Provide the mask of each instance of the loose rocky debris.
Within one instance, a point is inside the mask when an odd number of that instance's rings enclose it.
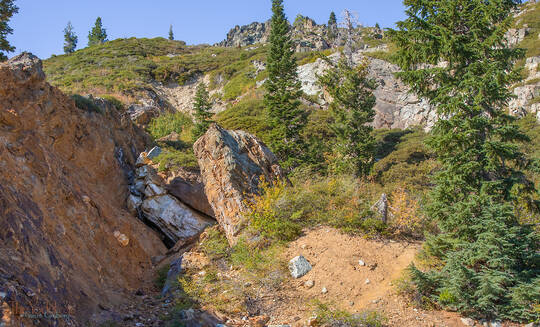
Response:
[[[312,268],[311,264],[302,256],[298,256],[290,260],[289,265],[289,269],[293,278],[299,278],[307,274]]]
[[[131,213],[138,213],[142,219],[149,222],[163,234],[165,243],[171,247],[175,245],[181,247],[192,241],[197,236],[207,227],[214,224],[214,220],[195,210],[186,205],[169,193],[166,183],[152,165],[150,155],[154,158],[162,151],[157,146],[148,153],[142,152],[137,160],[138,167],[136,170],[134,183],[129,187],[131,194],[127,200],[127,206]],[[203,192],[200,196],[204,196]]]
[[[194,145],[194,151],[197,158],[208,201],[212,207],[218,222],[224,230],[230,245],[235,245],[239,233],[245,224],[242,213],[247,210],[246,201],[259,192],[259,184],[262,179],[271,182],[277,179],[284,179],[285,176],[274,154],[257,137],[242,131],[228,131],[216,124],[212,124],[208,130]]]

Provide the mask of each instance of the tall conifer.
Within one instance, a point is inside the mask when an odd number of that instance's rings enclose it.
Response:
[[[169,40],[174,40],[174,38],[173,27],[171,23],[169,30],[169,37],[168,35]]]
[[[264,99],[268,117],[272,130],[271,147],[286,168],[292,168],[299,164],[302,153],[302,139],[300,133],[306,122],[306,114],[300,107],[301,85],[297,73],[297,66],[291,39],[289,35],[289,24],[285,16],[283,6],[283,0],[272,0],[272,11],[271,30],[269,38],[269,47],[267,63],[268,78],[265,84],[266,92]]]
[[[0,61],[8,59],[6,53],[15,51],[15,46],[10,45],[6,36],[13,33],[13,29],[9,27],[8,23],[10,19],[14,14],[18,12],[18,7],[14,5],[14,0],[0,0]]]
[[[78,39],[73,30],[73,26],[72,26],[71,22],[69,22],[64,30],[64,52],[67,54],[72,53],[74,52],[77,45]]]
[[[374,162],[375,141],[372,135],[373,126],[367,125],[373,121],[375,114],[374,107],[376,99],[373,93],[376,87],[375,81],[368,77],[368,60],[355,67],[342,55],[338,62],[334,63],[328,60],[331,67],[319,78],[319,82],[332,98],[330,109],[334,118],[334,123],[331,127],[337,137],[338,141],[334,149],[338,162],[333,164],[337,173],[353,173],[359,176],[365,176],[369,173]]]
[[[107,35],[106,30],[102,25],[102,21],[101,17],[98,17],[95,22],[95,24],[91,31],[89,32],[88,39],[88,46],[97,45],[97,44],[101,44],[107,41]]]
[[[435,269],[423,272],[411,266],[413,278],[422,294],[443,306],[469,315],[491,319],[506,318],[523,321],[539,320],[540,278],[539,236],[528,226],[520,224],[516,216],[516,199],[533,191],[534,187],[523,174],[527,162],[516,143],[528,139],[519,130],[512,117],[506,113],[505,108],[512,96],[509,86],[519,80],[519,74],[514,69],[514,62],[523,56],[523,50],[505,48],[505,34],[512,22],[512,13],[518,2],[514,0],[405,0],[407,19],[398,23],[398,29],[390,32],[391,39],[399,48],[396,59],[403,71],[397,75],[418,94],[427,99],[437,108],[439,119],[434,127],[429,144],[438,156],[442,169],[435,177],[436,186],[432,194],[427,214],[438,222],[440,234],[429,237],[423,249],[441,264]]]
[[[206,132],[208,128],[212,122],[210,119],[212,117],[212,113],[210,111],[212,106],[209,100],[209,95],[204,82],[201,82],[197,88],[193,106],[194,106],[194,110],[195,126],[193,130],[193,137],[194,141],[195,141]]]
[[[327,29],[328,37],[331,42],[334,42],[338,35],[338,29],[336,16],[334,12],[332,11],[329,17]]]

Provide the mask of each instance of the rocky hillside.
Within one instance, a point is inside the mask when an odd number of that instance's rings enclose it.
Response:
[[[338,35],[336,36],[331,36],[326,25],[319,25],[312,19],[306,16],[298,15],[293,23],[290,27],[290,32],[295,48],[296,52],[304,52],[325,50],[334,47],[338,47],[344,45],[344,39]],[[226,39],[216,44],[216,46],[229,47],[241,47],[267,43],[270,32],[270,20],[264,23],[256,22],[242,26],[236,26],[227,33]],[[354,37],[360,48],[364,49],[372,46],[384,44],[382,40],[384,36],[384,31],[378,28],[374,28],[359,26],[354,31]],[[339,28],[337,33],[344,33],[343,29]]]
[[[139,152],[145,149],[148,137],[113,106],[104,101],[88,102],[89,106],[81,110],[71,98],[46,82],[40,61],[33,55],[24,53],[0,65],[0,172],[0,305],[0,315],[7,319],[13,315],[57,313],[76,324],[86,321],[97,311],[121,303],[147,279],[152,266],[151,258],[164,253],[165,247],[156,233],[128,212],[125,207],[128,185],[133,178],[132,167]],[[32,325],[31,320],[22,324]]]
[[[234,27],[228,34],[227,39],[215,46],[187,46],[180,42],[161,39],[121,39],[77,51],[73,54],[53,57],[45,61],[44,66],[50,82],[67,93],[92,94],[120,100],[138,125],[146,126],[152,118],[166,112],[178,111],[191,114],[196,85],[204,81],[210,91],[214,112],[218,113],[227,109],[234,110],[235,105],[247,95],[260,89],[267,75],[265,71],[266,42],[270,27],[267,22]],[[430,128],[436,115],[424,101],[418,99],[399,81],[393,75],[399,68],[390,63],[391,47],[387,46],[382,32],[371,28],[358,28],[356,60],[366,56],[371,58],[371,76],[378,81],[375,127],[402,128],[417,125]],[[538,3],[528,2],[516,16],[515,28],[508,33],[509,44],[527,49],[526,58],[517,64],[523,68],[524,82],[513,87],[516,98],[509,103],[509,111],[518,117],[530,112],[540,118],[539,107],[540,86],[538,68],[540,43],[538,20],[540,9]],[[316,60],[321,55],[330,55],[336,50],[329,47],[326,25],[318,25],[311,19],[300,16],[292,26],[291,32],[297,46],[298,70],[307,103],[325,107],[325,102],[317,82],[316,74],[321,74],[326,67],[322,60]],[[316,50],[327,49],[322,52]]]

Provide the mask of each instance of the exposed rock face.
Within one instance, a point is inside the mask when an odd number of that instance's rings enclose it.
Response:
[[[378,219],[380,219],[385,224],[388,220],[389,210],[387,194],[383,193],[380,198],[371,208],[377,215]]]
[[[165,238],[165,243],[172,247],[174,245],[181,247],[188,243],[201,233],[205,228],[215,223],[213,219],[208,218],[189,207],[167,192],[167,184],[151,165],[144,165],[137,168],[135,182],[130,188],[132,194],[128,199],[127,205],[131,212],[135,213],[139,213],[161,232]],[[206,198],[203,191],[200,195],[204,198],[198,201],[204,201]],[[141,156],[144,158],[146,153],[142,152]],[[176,189],[177,193],[182,190]]]
[[[290,35],[296,52],[320,51],[334,47],[343,46],[345,43],[345,29],[339,27],[336,31],[338,35],[330,37],[327,26],[323,24],[319,25],[313,19],[303,16],[298,16],[294,23],[290,28]],[[226,39],[216,44],[216,46],[231,47],[241,47],[258,44],[267,44],[270,33],[270,21],[263,23],[255,22],[248,25],[240,26],[236,26],[228,32]],[[359,25],[354,31],[353,37],[356,44],[361,48],[369,48],[369,45],[363,39],[363,35],[368,35],[373,38],[380,39],[384,37],[384,31],[374,27],[366,27]]]
[[[325,38],[326,34],[326,25],[317,25],[313,20],[308,17],[304,17],[302,22],[291,27],[291,37],[293,41],[296,52],[305,52],[314,50],[319,51],[330,48],[330,42]],[[216,46],[231,47],[247,46],[267,42],[270,34],[270,21],[263,23],[255,22],[248,25],[240,26],[236,26],[228,32],[226,39],[216,44]]]
[[[145,138],[142,132],[133,125],[128,116],[123,116],[111,105],[101,104],[103,113],[86,112],[76,107],[71,99],[47,83],[38,57],[25,53],[0,64],[0,179],[0,291],[0,316],[8,313],[2,309],[6,303],[16,303],[21,310],[37,310],[42,312],[55,306],[60,314],[71,314],[80,325],[102,304],[108,307],[125,301],[127,292],[139,287],[144,275],[151,266],[151,257],[165,252],[165,247],[154,232],[126,211],[125,204],[127,185],[132,178],[131,167],[135,162],[136,154],[144,148]],[[29,327],[34,322],[25,322]]]
[[[197,87],[201,83],[210,84],[210,75],[203,76],[197,76],[188,81],[183,85],[181,85],[174,83],[163,85],[159,83],[154,83],[153,87],[157,95],[166,102],[168,103],[177,111],[183,112],[191,115],[193,112],[193,105]],[[226,109],[226,103],[219,99],[211,96],[224,92],[222,88],[217,88],[208,91],[212,102],[212,112],[217,113]],[[224,82],[220,80],[220,76],[217,76],[215,82],[220,85]]]
[[[204,186],[200,172],[196,171],[190,171],[186,169],[182,169],[171,172],[165,187],[169,193],[177,198],[190,207],[211,217],[215,217],[214,212],[209,202],[205,193]]]
[[[184,245],[193,238],[200,234],[205,228],[213,224],[213,221],[202,216],[196,213],[172,196],[168,194],[160,194],[145,198],[142,204],[142,211],[146,218],[152,222],[175,244],[181,241]]]
[[[526,25],[525,27],[518,29],[509,29],[505,35],[507,46],[512,47],[517,45],[522,41],[526,38],[525,37],[529,34],[530,30]]]
[[[529,76],[518,86],[514,88],[513,92],[516,97],[509,102],[509,109],[511,114],[517,116],[522,116],[531,113],[535,115],[540,122],[540,102],[534,100],[540,99],[540,56],[532,57],[526,59],[525,69]]]
[[[236,26],[227,33],[226,39],[215,45],[226,47],[232,47],[245,46],[254,44],[259,43],[264,43],[267,41],[270,31],[270,20],[264,23],[254,22],[248,25],[240,26]]]
[[[208,130],[194,145],[194,151],[198,161],[205,188],[205,192],[216,216],[218,222],[224,230],[230,244],[236,244],[238,233],[242,229],[243,221],[242,212],[246,210],[245,200],[258,192],[258,185],[261,177],[268,181],[272,181],[278,178],[284,178],[284,174],[274,154],[259,140],[251,134],[241,131],[228,131],[214,123]]]
[[[369,70],[369,77],[376,79],[378,86],[374,93],[377,99],[374,109],[376,113],[373,124],[375,128],[405,128],[416,125],[424,126],[428,128],[432,127],[436,119],[436,114],[434,109],[430,106],[426,100],[420,100],[413,94],[409,93],[409,88],[396,78],[394,77],[394,73],[399,71],[399,67],[383,60],[375,59],[370,59]],[[325,70],[329,68],[327,63],[323,60],[319,59],[315,62],[298,67],[298,72],[299,78],[302,84],[302,90],[309,95],[320,95],[323,91],[318,82],[317,75],[322,75]],[[364,58],[364,54],[361,50],[354,54],[353,58],[355,63],[361,62]],[[337,60],[340,54],[335,54],[328,57],[332,60]]]

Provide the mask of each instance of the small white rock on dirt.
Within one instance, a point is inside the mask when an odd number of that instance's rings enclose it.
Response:
[[[359,260],[358,263],[360,266],[365,266],[366,265],[364,261],[363,260]]]
[[[324,294],[328,293],[328,291],[326,287],[323,287],[321,291],[322,294]]]
[[[370,280],[368,279],[366,279],[365,282],[365,284],[370,284]]]
[[[316,283],[312,280],[307,280],[304,284],[304,286],[308,288],[312,288],[315,284]]]
[[[461,318],[461,322],[466,326],[474,326],[475,323],[473,319],[469,318]]]
[[[300,255],[292,259],[289,263],[289,269],[293,278],[299,278],[307,274],[312,268],[311,264],[304,257]]]

